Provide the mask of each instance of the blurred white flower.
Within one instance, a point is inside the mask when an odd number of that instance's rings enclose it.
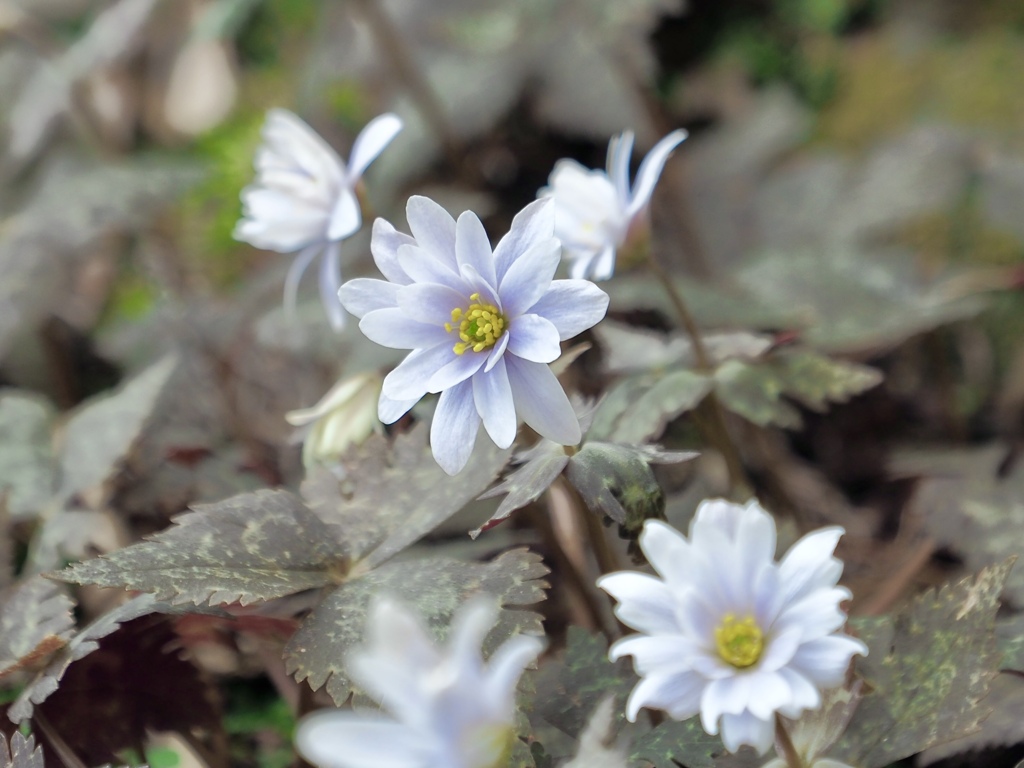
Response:
[[[634,186],[630,187],[629,174],[634,135],[630,130],[610,139],[606,171],[588,169],[572,159],[563,159],[557,162],[549,178],[549,184],[538,192],[543,197],[553,197],[556,203],[555,234],[561,240],[566,257],[571,261],[570,273],[572,277],[605,280],[613,276],[617,251],[624,248],[645,247],[649,236],[649,222],[648,207],[656,184],[671,153],[689,134],[680,128],[660,140],[641,163]]]
[[[349,446],[363,442],[373,432],[380,429],[382,425],[377,416],[377,403],[380,396],[383,379],[376,371],[359,373],[341,380],[334,385],[314,407],[287,412],[284,419],[293,426],[299,427],[303,443],[303,464],[308,470],[317,464],[328,464],[336,462]]]
[[[588,280],[553,280],[559,261],[559,242],[554,237],[553,205],[548,201],[534,201],[515,217],[510,230],[493,250],[478,216],[465,211],[456,222],[441,206],[425,197],[415,196],[408,201],[407,218],[414,237],[399,233],[382,218],[374,223],[371,249],[378,267],[389,280],[357,279],[345,283],[339,295],[346,309],[361,318],[360,329],[369,339],[386,347],[413,350],[385,379],[378,414],[385,424],[397,420],[428,392],[441,394],[431,427],[430,444],[438,464],[449,474],[457,474],[469,461],[481,423],[496,445],[505,449],[514,442],[520,418],[545,437],[564,445],[577,445],[582,438],[578,420],[566,395],[548,364],[560,357],[560,343],[593,326],[605,316],[609,297]]]
[[[626,716],[633,721],[642,706],[661,709],[679,721],[700,713],[703,728],[710,734],[719,733],[730,752],[748,744],[763,754],[773,743],[776,713],[792,718],[822,705],[822,690],[842,685],[853,655],[867,655],[867,646],[840,631],[847,619],[839,604],[851,596],[847,589],[836,586],[843,566],[832,554],[844,529],[835,526],[808,534],[795,544],[779,563],[774,560],[776,537],[774,519],[753,500],[744,507],[721,500],[703,501],[691,525],[689,540],[666,523],[648,519],[640,538],[640,546],[660,578],[632,571],[602,576],[597,584],[617,600],[616,615],[625,624],[643,633],[618,640],[608,652],[612,661],[630,654],[641,680],[629,697]]]
[[[263,143],[257,151],[254,163],[257,174],[255,182],[242,191],[243,217],[235,227],[234,237],[260,248],[284,253],[299,252],[285,279],[285,309],[293,313],[298,285],[305,270],[318,255],[323,254],[319,278],[321,299],[335,330],[344,324],[344,312],[336,294],[341,284],[340,242],[359,230],[362,218],[356,187],[364,171],[402,129],[401,120],[393,114],[383,114],[367,124],[355,140],[347,166],[330,146],[302,120],[286,109],[269,110],[263,129]]]
[[[302,719],[296,734],[296,747],[308,761],[322,768],[501,768],[508,764],[514,738],[515,689],[522,672],[544,646],[539,638],[519,634],[503,643],[485,664],[481,655],[481,644],[497,618],[497,610],[482,597],[465,604],[455,615],[447,644],[438,649],[414,615],[391,600],[379,600],[370,609],[366,646],[350,657],[347,668],[353,680],[393,715],[393,719],[376,711],[322,711]]]

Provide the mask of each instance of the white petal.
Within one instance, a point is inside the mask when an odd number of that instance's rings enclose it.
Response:
[[[643,160],[639,168],[628,211],[629,218],[648,205],[653,192],[654,188],[664,168],[665,164],[672,152],[688,135],[685,130],[679,129],[670,133],[656,144]]]
[[[838,629],[845,623],[846,617],[839,604],[850,597],[850,591],[842,586],[812,591],[802,598],[783,607],[775,623],[775,627],[781,631],[794,627],[801,629],[803,640],[809,640],[826,635]]]
[[[344,169],[341,159],[330,145],[315,131],[295,114],[285,109],[271,109],[268,114],[261,133],[274,161],[298,168],[313,179],[321,183],[328,181],[338,185],[344,178]],[[257,170],[266,170],[268,160],[257,161]]]
[[[429,250],[419,246],[404,245],[398,248],[398,263],[403,272],[408,276],[411,282],[422,283],[433,283],[445,285],[467,296],[472,292],[464,279],[449,267],[445,261],[436,258]]]
[[[750,694],[746,703],[747,709],[759,719],[765,720],[772,719],[777,710],[791,700],[792,692],[784,677],[773,672],[758,672],[750,676]]]
[[[456,238],[456,222],[444,208],[428,198],[421,196],[411,196],[407,204],[407,219],[413,236],[419,246],[427,251],[453,272],[458,271],[455,248]]]
[[[403,416],[415,405],[419,402],[420,398],[401,400],[394,400],[382,394],[381,395],[378,402],[378,418],[382,424],[391,424],[397,421]]]
[[[468,294],[471,295],[475,293],[479,294],[479,302],[496,306],[500,311],[508,317],[503,307],[501,299],[495,286],[489,283],[476,269],[473,265],[467,263],[460,266],[460,276],[468,287]]]
[[[328,244],[321,263],[319,278],[319,286],[321,301],[328,315],[332,327],[336,332],[343,327],[345,322],[345,312],[338,295],[341,284],[340,255],[340,243],[335,242]]]
[[[530,313],[542,316],[552,322],[558,331],[560,340],[567,340],[597,324],[606,314],[610,298],[605,292],[588,280],[554,280],[539,300],[529,309]]]
[[[587,276],[596,281],[604,281],[609,279],[614,275],[615,257],[616,253],[615,248],[615,244],[610,243],[605,245],[592,262],[589,267]]]
[[[510,386],[504,361],[500,359],[490,371],[480,371],[472,378],[475,404],[478,413],[481,417],[486,431],[497,446],[503,449],[509,447],[515,439],[518,425]]]
[[[427,393],[427,383],[433,374],[456,357],[451,345],[446,342],[430,349],[413,351],[393,370],[385,378],[382,391],[389,398],[400,401],[420,398]]]
[[[514,217],[509,232],[503,236],[494,250],[494,258],[496,273],[496,283],[501,280],[512,263],[535,243],[554,237],[555,203],[552,199],[539,199],[526,206]]]
[[[294,320],[298,288],[303,275],[312,261],[324,248],[323,244],[317,243],[302,250],[294,259],[287,272],[284,285],[284,291],[283,306],[286,319],[290,322]]]
[[[398,293],[398,305],[410,318],[422,322],[439,326],[452,321],[452,311],[457,308],[466,309],[470,302],[466,295],[447,286],[435,283],[417,283],[403,287]],[[451,339],[453,346],[459,339],[453,335]]]
[[[525,635],[518,635],[508,640],[497,649],[489,660],[482,697],[486,701],[514,700],[515,689],[518,681],[527,665],[539,655],[544,646],[542,639]]]
[[[244,219],[239,222],[233,234],[234,238],[247,242],[259,248],[286,253],[296,251],[306,246],[326,239],[328,210],[274,190],[248,186],[242,193]]]
[[[627,702],[626,715],[629,722],[635,722],[640,708],[645,706],[666,711],[676,720],[682,720],[693,716],[699,711],[702,692],[706,683],[699,675],[691,672],[678,672],[669,674],[658,674],[647,676],[633,689]]]
[[[538,242],[517,258],[510,266],[498,287],[503,312],[511,319],[527,312],[547,291],[550,286],[560,259],[560,244],[555,238]]]
[[[523,360],[511,355],[505,355],[506,366],[512,390],[516,411],[520,418],[540,434],[563,445],[578,445],[582,438],[579,423],[571,404],[557,379],[546,365]]]
[[[809,590],[825,586],[834,586],[842,572],[842,563],[832,555],[845,530],[837,525],[808,533],[792,546],[780,562],[784,593],[787,601],[801,597]]]
[[[475,409],[471,382],[465,381],[444,391],[441,395],[431,424],[430,441],[432,452],[437,462],[446,473],[454,476],[465,467],[472,453],[480,423],[480,419]]]
[[[486,232],[479,218],[473,212],[467,211],[459,216],[456,227],[456,241],[455,245],[457,260],[460,267],[464,265],[471,265],[484,279],[490,285],[497,285],[494,259]]]
[[[402,725],[384,717],[343,711],[321,711],[306,717],[299,723],[295,737],[296,747],[307,761],[322,768],[422,768],[424,758],[419,736]]]
[[[632,635],[615,642],[609,650],[609,658],[618,659],[628,655],[633,657],[634,667],[639,675],[646,675],[656,673],[662,674],[691,671],[688,655],[697,648],[693,642],[678,634],[652,635]]]
[[[402,129],[403,125],[401,119],[393,113],[386,113],[375,118],[366,125],[357,137],[353,145],[349,161],[349,172],[352,183],[359,179],[365,170],[372,162],[388,145]]]
[[[786,631],[776,633],[768,643],[758,664],[758,669],[769,672],[774,672],[790,662],[800,645],[802,633],[799,627],[794,627]]]
[[[538,363],[550,363],[559,357],[561,353],[558,331],[550,321],[536,314],[526,314],[516,317],[512,322],[508,331],[509,338],[508,345],[509,352],[523,359]]]
[[[361,320],[359,324],[360,329],[367,338],[382,346],[398,349],[425,349],[449,343],[451,338],[443,327],[419,322],[410,319],[404,310],[397,308],[384,308],[367,313]]]
[[[803,711],[809,709],[818,709],[821,705],[821,695],[819,691],[807,678],[790,668],[782,668],[777,672],[782,675],[789,685],[792,693],[790,702],[785,707],[779,708],[782,714],[791,717],[797,717]]]
[[[499,339],[491,350],[484,368],[484,372],[489,372],[496,365],[499,360],[502,360],[510,338],[508,333],[504,333]]]
[[[398,303],[398,290],[400,286],[390,282],[369,278],[357,278],[347,281],[339,290],[338,297],[347,311],[353,315],[360,318],[375,310],[396,307]]]
[[[455,658],[472,660],[478,669],[482,664],[481,647],[486,636],[498,619],[498,607],[486,597],[478,596],[463,604],[454,615],[447,644],[448,655]]]
[[[739,714],[747,708],[751,694],[750,679],[748,675],[734,674],[727,677],[711,681],[703,691],[700,706],[701,719],[702,725],[708,733],[716,733],[719,721],[723,714]]]
[[[680,630],[676,617],[673,593],[661,580],[636,572],[619,572],[600,577],[597,581],[597,586],[607,592],[618,601],[615,611],[616,616],[626,625],[646,634],[667,633],[678,635]],[[610,654],[610,658],[614,661],[619,657]]]
[[[774,738],[774,720],[760,720],[748,711],[742,714],[731,714],[723,716],[721,729],[723,742],[728,750],[734,752],[744,745],[752,746],[759,754],[763,754],[772,746]]]
[[[842,683],[851,659],[855,655],[867,655],[867,647],[859,640],[843,635],[831,635],[805,643],[799,648],[789,666],[803,675],[813,683],[822,688],[836,687]]]
[[[389,281],[402,284],[409,284],[411,280],[398,263],[398,249],[404,245],[416,246],[416,241],[411,236],[397,231],[388,221],[378,217],[373,223],[371,241],[371,252],[378,268]]]
[[[634,135],[632,131],[625,131],[620,135],[611,139],[609,143],[606,166],[608,176],[615,188],[619,203],[624,210],[629,202],[629,178],[630,162],[634,140]]]
[[[646,521],[639,539],[639,544],[647,559],[659,574],[676,590],[688,585],[692,571],[689,565],[690,555],[690,544],[680,532],[665,522],[651,519]]]
[[[428,391],[434,393],[441,392],[464,382],[478,372],[487,360],[488,355],[484,352],[477,353],[470,350],[460,355],[454,355],[452,360],[433,374],[427,383]]]
[[[362,224],[360,206],[358,200],[353,192],[347,188],[341,190],[330,216],[327,234],[327,238],[331,240],[340,240],[348,237],[357,231]]]

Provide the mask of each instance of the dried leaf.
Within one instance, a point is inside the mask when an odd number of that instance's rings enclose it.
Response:
[[[964,737],[926,750],[917,760],[919,765],[925,766],[956,755],[996,747],[1016,745],[1024,741],[1024,721],[1020,714],[1024,709],[1024,680],[1013,674],[999,674],[993,680],[988,694],[983,701],[985,708],[991,712],[982,722],[979,730]]]
[[[329,527],[298,498],[287,491],[262,490],[213,504],[198,506],[194,512],[176,518],[176,525],[151,539],[107,555],[71,566],[54,577],[70,582],[145,591],[175,603],[212,604],[238,602],[244,605],[323,586],[342,577],[348,564],[339,542],[340,534]]]
[[[11,738],[9,748],[7,739],[4,734],[0,732],[0,768],[44,768],[44,763],[42,747],[35,747],[34,737],[30,734],[26,736],[19,732],[15,732]]]
[[[999,596],[1013,562],[1008,561],[936,591],[930,591],[914,600],[908,608],[891,618],[860,624],[860,635],[868,645],[871,653],[856,666],[872,689],[862,700],[847,731],[832,753],[833,758],[865,768],[880,768],[924,750],[975,732],[990,710],[981,702],[999,665],[999,656],[994,639],[994,620]]]
[[[286,669],[300,681],[307,680],[315,690],[326,684],[326,690],[339,705],[345,702],[353,688],[344,671],[344,661],[348,651],[362,639],[367,609],[372,596],[394,595],[417,610],[440,641],[446,634],[451,617],[459,605],[471,595],[480,592],[490,595],[502,609],[497,625],[488,636],[484,648],[489,651],[516,633],[542,634],[540,618],[536,613],[518,608],[544,599],[542,577],[548,572],[538,556],[525,550],[513,550],[487,563],[471,563],[440,559],[410,560],[387,563],[365,574],[351,574],[350,579],[335,590],[313,611],[285,648]]]
[[[73,614],[74,602],[67,596],[62,587],[40,576],[34,576],[7,590],[0,598],[0,677],[16,670],[34,668],[66,645],[75,628]]]
[[[795,400],[815,411],[824,411],[828,402],[842,402],[878,384],[882,378],[880,372],[870,367],[829,358],[810,351],[790,351],[773,355],[755,363],[747,363],[736,360],[728,361],[715,371],[715,392],[726,408],[761,426],[772,425],[797,429],[802,423],[799,411],[784,398]]]
[[[120,465],[131,451],[153,414],[154,408],[177,365],[175,357],[166,357],[134,378],[113,394],[100,396],[79,408],[65,425],[62,443],[58,497],[65,501],[76,495],[84,496],[92,507],[103,505]]]
[[[36,395],[5,389],[0,395],[0,494],[6,493],[9,514],[16,519],[36,515],[52,497],[56,472],[56,463],[51,444],[51,424],[55,413],[48,401]]]

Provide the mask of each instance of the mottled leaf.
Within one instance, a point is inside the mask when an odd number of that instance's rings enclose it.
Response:
[[[131,380],[115,393],[101,396],[81,406],[65,425],[62,440],[58,497],[64,501],[78,494],[93,508],[102,505],[121,463],[130,452],[152,415],[155,406],[177,364],[175,357],[166,357]]]
[[[997,646],[1001,656],[1000,669],[1018,672],[1024,672],[1024,615],[1019,615],[1009,618],[996,620],[996,636]]]
[[[365,574],[352,573],[349,580],[335,590],[314,610],[286,647],[286,669],[300,681],[307,680],[315,690],[326,684],[326,690],[340,706],[353,690],[344,670],[345,658],[350,649],[362,641],[367,608],[373,596],[390,595],[415,608],[439,640],[446,635],[451,617],[460,604],[477,592],[490,594],[502,609],[497,625],[488,636],[484,646],[486,653],[515,633],[543,634],[538,614],[519,608],[543,600],[546,583],[540,579],[548,572],[538,556],[524,550],[513,550],[487,563],[473,563],[442,559],[408,560],[387,563]]]
[[[36,746],[33,735],[24,736],[21,732],[15,732],[11,738],[9,747],[6,735],[0,732],[0,768],[44,768],[44,762],[42,748]]]
[[[628,404],[617,420],[611,439],[617,442],[640,444],[660,436],[670,422],[682,414],[696,407],[712,389],[712,381],[707,375],[684,369],[677,369],[662,375],[652,375],[643,377],[646,386],[643,392]]]
[[[576,755],[562,768],[627,768],[627,755],[625,750],[617,744],[615,723],[614,696],[608,696],[597,705],[580,737]]]
[[[102,557],[72,565],[55,576],[69,582],[144,591],[174,603],[228,603],[238,601],[243,605],[322,586],[340,579],[348,566],[337,540],[341,535],[333,531],[298,498],[287,491],[262,490],[209,505],[198,506],[195,511],[176,518],[176,525],[150,539]]]
[[[570,460],[562,446],[548,440],[542,440],[532,448],[516,459],[522,465],[501,483],[480,496],[481,500],[507,494],[498,508],[484,525],[470,532],[470,536],[475,538],[482,532],[505,520],[513,512],[536,500],[555,481]]]
[[[908,608],[889,619],[862,624],[859,630],[871,653],[856,666],[870,687],[870,693],[863,698],[844,737],[840,741],[831,755],[836,759],[865,768],[880,768],[939,744],[976,732],[989,710],[982,700],[1000,663],[993,635],[998,598],[1013,562],[1006,562],[936,591],[930,591],[915,599]]]
[[[636,739],[630,752],[631,760],[635,761],[642,760],[648,761],[658,768],[678,768],[679,764],[691,768],[712,768],[715,764],[714,758],[723,754],[725,749],[720,738],[706,733],[701,724],[698,716],[681,722],[667,719],[656,727]]]
[[[567,480],[573,485],[589,508],[593,511],[607,516],[620,525],[630,535],[636,534],[646,519],[663,516],[665,503],[664,494],[650,467],[650,463],[673,463],[693,459],[698,454],[691,452],[663,452],[653,446],[636,446],[593,441],[585,443],[579,452],[572,456],[565,471]]]
[[[511,451],[498,449],[490,440],[480,436],[467,466],[453,479],[437,465],[427,444],[428,428],[424,423],[408,434],[399,436],[390,447],[385,437],[374,436],[342,460],[346,478],[339,482],[333,474],[325,470],[314,474],[303,486],[303,494],[313,511],[326,522],[343,530],[346,550],[353,560],[363,560],[363,567],[373,568],[409,546],[457,512],[486,489],[508,461]]]
[[[23,690],[8,711],[8,716],[13,723],[20,723],[31,717],[35,706],[46,700],[58,687],[60,681],[71,664],[99,648],[98,641],[116,630],[120,624],[153,612],[169,610],[169,606],[160,605],[151,595],[145,594],[131,599],[96,619],[72,637],[48,664]]]
[[[1020,716],[1024,708],[1024,680],[1019,675],[1002,673],[996,676],[992,681],[989,692],[982,703],[990,714],[981,722],[979,730],[961,738],[928,749],[916,759],[919,765],[926,766],[955,755],[1003,746],[1014,746],[1024,741],[1024,719]]]
[[[822,705],[817,709],[803,713],[796,721],[786,720],[786,729],[797,752],[808,766],[813,766],[816,761],[827,758],[836,742],[842,737],[856,711],[862,697],[863,681],[859,679],[850,679],[846,685],[822,691]],[[781,755],[778,745],[775,750]]]
[[[853,363],[832,359],[807,350],[782,352],[751,364],[736,360],[728,361],[715,371],[715,392],[726,408],[761,426],[772,425],[796,429],[803,423],[799,412],[788,400],[794,400],[815,411],[824,411],[828,402],[844,402],[853,396],[878,384],[882,377],[876,369]]]
[[[40,576],[34,576],[7,590],[0,598],[0,676],[21,669],[32,669],[64,646],[73,633],[75,624],[72,612],[75,604],[65,593],[61,586]]]
[[[45,399],[33,394],[4,389],[0,394],[0,494],[7,493],[8,513],[15,519],[36,515],[53,496],[56,471],[56,462],[52,448],[51,423],[54,417],[54,409]]]

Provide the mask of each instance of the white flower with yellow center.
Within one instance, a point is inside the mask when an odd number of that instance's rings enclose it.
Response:
[[[311,128],[293,113],[282,109],[273,109],[268,112],[262,131],[263,142],[255,156],[256,181],[242,191],[243,217],[236,226],[233,237],[259,248],[285,253],[299,252],[285,280],[285,310],[293,313],[298,285],[305,271],[317,256],[323,254],[319,277],[321,300],[334,327],[339,328],[344,324],[344,313],[336,295],[341,283],[340,242],[361,228],[362,216],[356,189],[364,171],[402,129],[402,121],[394,114],[384,114],[368,123],[355,140],[348,164]]]
[[[540,196],[553,197],[556,203],[556,236],[561,240],[567,258],[572,262],[570,273],[572,277],[605,280],[613,276],[617,250],[635,245],[645,248],[649,233],[649,204],[656,184],[672,151],[687,137],[687,132],[680,129],[669,134],[656,144],[640,164],[634,186],[630,186],[629,169],[634,137],[629,130],[609,141],[606,171],[588,169],[574,160],[564,159],[557,162],[549,178],[549,185],[540,190]]]
[[[700,714],[703,727],[710,734],[719,733],[730,752],[748,744],[763,754],[773,743],[776,713],[792,718],[821,705],[821,691],[841,685],[853,656],[868,653],[865,644],[840,632],[847,618],[839,604],[851,596],[848,590],[837,585],[843,566],[832,554],[844,529],[834,526],[808,534],[795,544],[780,562],[775,561],[776,532],[773,518],[754,501],[743,506],[712,499],[701,504],[691,525],[689,539],[664,522],[647,520],[639,544],[660,578],[630,571],[603,576],[597,584],[618,601],[615,611],[621,622],[641,632],[616,642],[608,652],[612,661],[629,654],[641,679],[627,702],[627,718],[634,721],[641,707],[660,708],[679,721]]]
[[[348,670],[353,680],[393,715],[393,719],[377,711],[321,711],[301,720],[296,735],[296,746],[307,761],[323,768],[500,768],[508,764],[514,739],[515,689],[524,668],[537,657],[544,644],[539,638],[519,634],[503,643],[485,664],[481,655],[481,644],[497,618],[497,610],[483,599],[468,602],[455,616],[447,644],[438,649],[412,614],[393,601],[381,600],[371,607],[366,647],[349,658]]]
[[[379,269],[389,280],[357,279],[347,282],[338,294],[347,311],[361,318],[360,330],[379,345],[413,351],[385,378],[378,413],[384,424],[396,421],[427,393],[441,393],[431,428],[430,443],[437,462],[449,474],[457,474],[469,460],[481,422],[494,443],[505,449],[514,441],[520,418],[546,438],[565,445],[579,444],[582,434],[573,408],[548,364],[560,356],[560,343],[601,321],[608,306],[608,296],[588,280],[553,280],[559,261],[560,242],[554,237],[554,206],[549,200],[534,201],[516,216],[509,231],[492,251],[485,229],[475,214],[466,211],[456,220],[429,198],[414,196],[408,201],[407,216],[412,236],[401,234],[385,220],[376,220],[370,247]]]

